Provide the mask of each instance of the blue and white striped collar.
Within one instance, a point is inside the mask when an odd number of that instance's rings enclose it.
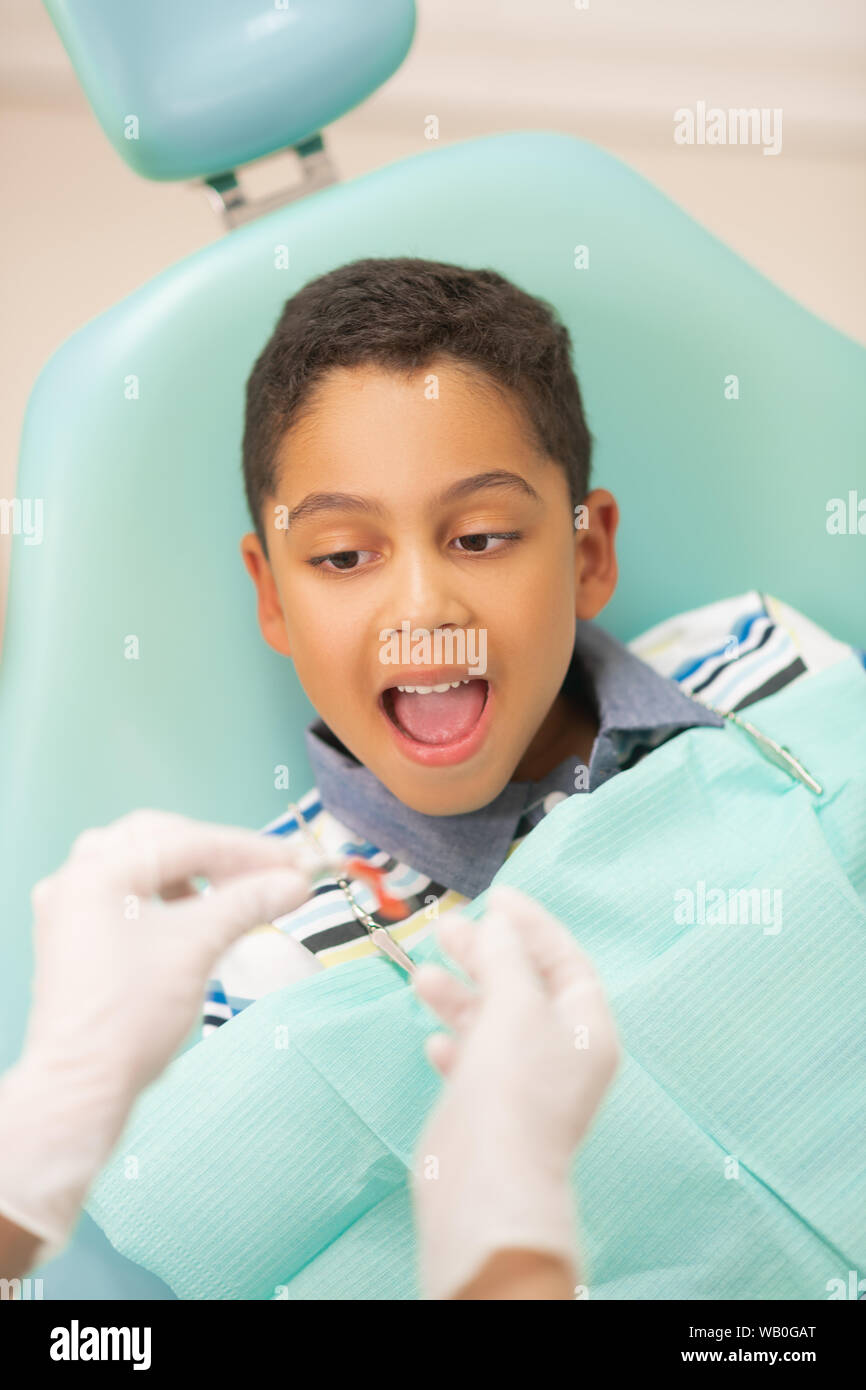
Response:
[[[539,782],[510,782],[490,804],[471,812],[449,816],[429,816],[407,807],[345,749],[320,720],[306,730],[307,750],[323,806],[350,830],[442,885],[472,898],[484,890],[504,862],[524,814],[533,827],[554,803],[575,792],[575,760],[571,756]],[[599,723],[588,771],[588,789],[591,793],[640,754],[689,727],[725,725],[723,719],[683,693],[673,681],[661,675],[593,622],[577,621],[574,652],[562,690],[582,691],[595,699]]]

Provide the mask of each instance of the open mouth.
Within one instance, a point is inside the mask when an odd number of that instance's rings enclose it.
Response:
[[[380,698],[381,706],[397,736],[401,747],[417,760],[429,763],[459,761],[474,751],[484,730],[490,697],[490,686],[486,679],[464,679],[433,686],[396,686],[385,689]]]

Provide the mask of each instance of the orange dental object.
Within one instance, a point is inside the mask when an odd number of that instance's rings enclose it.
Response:
[[[378,909],[382,916],[394,921],[406,918],[409,914],[409,910],[404,900],[398,898],[389,893],[386,888],[384,871],[360,858],[353,858],[346,861],[345,870],[347,875],[363,880],[371,887],[377,899]]]

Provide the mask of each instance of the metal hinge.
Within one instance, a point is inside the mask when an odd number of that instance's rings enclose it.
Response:
[[[337,182],[339,177],[325,148],[322,133],[318,133],[291,147],[300,162],[301,178],[300,182],[253,200],[248,199],[241,188],[235,171],[228,171],[204,180],[193,186],[202,187],[213,209],[222,219],[226,230],[231,230],[264,214],[296,201]]]

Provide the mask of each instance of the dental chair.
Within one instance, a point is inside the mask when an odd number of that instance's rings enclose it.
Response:
[[[0,1068],[20,1050],[29,1000],[31,887],[63,862],[77,833],[144,805],[257,828],[286,808],[274,769],[288,767],[292,799],[312,784],[301,733],[313,713],[290,667],[262,643],[237,540],[248,526],[239,467],[245,380],[287,298],[314,276],[362,256],[413,255],[497,270],[555,305],[569,329],[595,447],[592,481],[612,489],[621,505],[619,590],[600,621],[624,641],[670,614],[756,587],[782,598],[842,639],[865,646],[866,538],[828,532],[828,504],[865,489],[862,347],[799,306],[628,167],[598,147],[553,131],[523,131],[445,145],[425,139],[425,112],[417,114],[417,154],[342,184],[329,163],[323,131],[387,80],[408,52],[414,30],[413,0],[189,0],[118,6],[115,0],[45,0],[96,116],[120,155],[144,178],[200,181],[226,228],[226,236],[169,268],[61,343],[34,383],[23,431],[17,497],[44,501],[43,540],[15,536],[0,687],[0,925],[4,966],[0,980]],[[172,1298],[164,1284],[117,1253],[87,1216],[72,1243],[41,1275],[47,1297]],[[298,185],[258,206],[245,196],[238,174],[244,165],[291,149],[302,173]]]

